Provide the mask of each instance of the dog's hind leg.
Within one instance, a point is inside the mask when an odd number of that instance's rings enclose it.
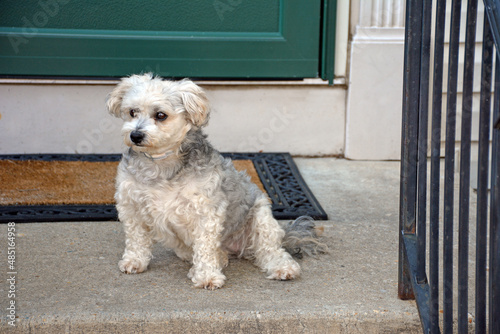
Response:
[[[252,209],[252,235],[250,236],[252,246],[251,255],[254,259],[256,265],[266,272],[268,279],[285,280],[294,279],[300,275],[300,266],[282,246],[282,242],[285,232],[274,218],[267,198],[263,196],[257,199]]]

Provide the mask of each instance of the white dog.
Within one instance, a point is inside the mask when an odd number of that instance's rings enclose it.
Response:
[[[123,157],[118,169],[115,197],[120,220],[123,224],[126,236],[126,247],[118,268],[125,273],[140,273],[146,270],[152,257],[151,249],[154,242],[161,242],[167,247],[173,249],[178,257],[193,264],[188,276],[197,287],[213,290],[222,287],[226,278],[221,271],[228,263],[228,253],[251,259],[264,271],[270,279],[287,280],[299,277],[300,266],[283,247],[294,251],[305,244],[322,247],[317,240],[314,225],[311,218],[298,219],[282,229],[272,215],[269,199],[250,180],[246,173],[236,171],[231,161],[222,157],[209,143],[201,129],[208,122],[209,108],[206,96],[202,89],[187,79],[177,82],[163,80],[150,74],[124,77],[121,82],[108,96],[107,107],[110,113],[125,120],[122,131],[126,145],[130,147]]]

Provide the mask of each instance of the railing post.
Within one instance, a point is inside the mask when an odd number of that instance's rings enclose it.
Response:
[[[420,79],[422,24],[422,2],[417,0],[407,0],[406,9],[405,46],[403,100],[401,170],[400,197],[399,253],[399,265],[398,296],[402,299],[414,299],[413,293],[403,238],[403,234],[416,234],[416,217],[417,145],[419,100]]]
[[[417,162],[417,232],[417,273],[416,281],[420,284],[427,284],[426,267],[427,207],[427,154],[428,140],[429,78],[430,56],[430,47],[432,20],[432,1],[423,1],[421,6],[422,16],[421,32],[422,36],[421,45],[420,78],[420,88],[419,92],[420,96],[419,105]]]
[[[480,108],[479,133],[477,192],[477,211],[476,234],[476,269],[475,309],[476,333],[486,333],[486,270],[487,248],[487,223],[488,201],[488,177],[489,169],[488,167],[489,151],[491,104],[491,98],[493,58],[493,41],[489,21],[486,16],[484,19],[483,32],[482,66],[481,71],[481,85]]]
[[[468,0],[467,11],[464,71],[462,102],[461,141],[460,174],[459,209],[458,225],[459,229],[458,244],[458,279],[457,283],[458,289],[458,332],[463,334],[468,332],[468,287],[469,273],[468,269],[469,263],[469,214],[470,182],[471,140],[472,112],[473,94],[474,62],[476,31],[477,5],[477,0]]]
[[[429,260],[429,303],[430,333],[439,333],[439,253],[440,201],[441,152],[442,112],[444,53],[445,25],[446,11],[446,0],[437,0],[436,5],[434,56],[432,111],[431,140],[431,150],[430,193],[429,226],[430,232],[429,249],[430,253]]]
[[[489,274],[489,333],[500,333],[500,129],[496,123],[493,131],[492,146],[491,182],[490,211],[490,261],[489,265],[490,269]],[[497,49],[495,76],[495,90],[493,120],[494,124],[500,117],[500,61],[499,54]]]
[[[450,35],[450,44],[448,74],[447,104],[446,127],[445,162],[444,198],[443,259],[443,316],[444,320],[443,329],[445,333],[453,333],[453,255],[454,195],[455,151],[456,121],[457,95],[458,68],[459,62],[459,42],[461,7],[461,0],[453,0],[452,5]]]

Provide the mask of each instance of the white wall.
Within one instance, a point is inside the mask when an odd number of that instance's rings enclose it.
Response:
[[[352,36],[349,69],[347,110],[346,123],[345,156],[351,159],[376,160],[396,160],[400,159],[403,69],[404,41],[404,0],[352,0],[351,5],[351,22]]]
[[[204,85],[212,104],[213,110],[210,123],[206,131],[215,146],[222,151],[286,151],[296,155],[339,155],[343,153],[345,130],[345,88],[310,85],[289,86],[285,85],[260,86],[256,85]],[[113,118],[106,113],[104,105],[106,96],[112,89],[114,85],[64,85],[0,84],[0,154],[21,153],[115,153],[123,150],[120,134],[121,121]]]

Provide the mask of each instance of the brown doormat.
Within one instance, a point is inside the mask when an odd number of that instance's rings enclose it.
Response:
[[[115,220],[117,216],[114,206],[115,176],[121,155],[42,155],[0,155],[0,222],[35,222],[105,220]],[[225,157],[230,157],[238,170],[246,170],[253,182],[259,186],[271,198],[274,217],[278,219],[292,219],[302,215],[309,215],[316,219],[327,219],[325,213],[304,182],[290,155],[286,153],[225,153]]]
[[[0,160],[0,206],[25,205],[67,205],[71,204],[98,205],[114,204],[115,182],[118,162],[63,161],[51,161],[29,160],[20,161],[10,160]],[[256,170],[251,160],[234,160],[236,170],[245,171],[250,175],[252,180],[261,190],[265,192]]]

